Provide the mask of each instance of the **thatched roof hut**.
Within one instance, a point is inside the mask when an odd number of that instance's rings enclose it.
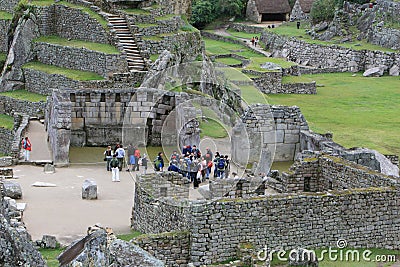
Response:
[[[249,19],[257,22],[268,21],[284,21],[288,20],[289,16],[288,16],[291,10],[288,0],[249,0],[247,6],[246,14]]]

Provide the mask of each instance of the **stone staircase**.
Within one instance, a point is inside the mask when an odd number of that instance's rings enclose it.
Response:
[[[138,47],[134,37],[131,32],[128,26],[126,19],[117,15],[113,15],[109,14],[108,16],[108,20],[110,27],[114,30],[119,42],[127,56],[128,67],[129,71],[133,72],[138,71],[144,71],[146,66],[143,57],[140,55]]]

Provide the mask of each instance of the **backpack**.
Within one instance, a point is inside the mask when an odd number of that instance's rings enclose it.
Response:
[[[222,157],[221,159],[219,159],[217,166],[218,169],[224,169],[225,167],[225,161]]]
[[[160,166],[161,162],[157,156],[156,159],[152,162],[154,162],[154,169],[155,171],[159,171],[160,170]]]
[[[115,168],[119,166],[119,163],[117,159],[113,158],[110,163],[110,166],[113,168]]]

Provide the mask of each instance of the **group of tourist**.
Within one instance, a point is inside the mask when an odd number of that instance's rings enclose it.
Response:
[[[230,168],[230,161],[228,155],[222,155],[218,152],[214,153],[207,147],[203,154],[196,146],[185,145],[182,150],[182,154],[174,150],[169,159],[169,164],[168,171],[178,172],[187,178],[187,183],[193,183],[194,188],[198,188],[200,183],[210,178],[211,174],[215,178],[223,179],[229,176]],[[126,166],[126,170],[131,172],[140,170],[140,166],[142,166],[144,175],[146,174],[148,162],[146,154],[141,155],[140,150],[131,144],[125,149],[122,144],[117,144],[113,150],[111,146],[108,146],[104,153],[104,161],[106,161],[106,170],[112,172],[112,182],[120,182],[119,172]],[[163,153],[159,152],[153,161],[154,171],[164,171],[164,164]]]
[[[230,169],[230,161],[228,156],[220,155],[218,151],[214,155],[210,148],[206,148],[206,151],[203,153],[198,149],[196,145],[191,146],[187,145],[182,148],[182,153],[180,154],[176,151],[173,152],[170,157],[170,164],[168,168],[169,171],[173,171],[181,173],[185,178],[186,176],[188,182],[193,183],[194,188],[198,188],[200,183],[204,181],[209,178],[212,173],[215,178],[223,178],[228,177]]]
[[[126,171],[139,171],[139,166],[143,166],[144,174],[147,170],[147,157],[145,153],[142,157],[139,149],[131,144],[125,150],[122,144],[116,144],[113,150],[109,145],[104,153],[104,161],[106,161],[106,167],[107,171],[112,171],[112,182],[120,182],[119,173],[123,167],[127,167]]]

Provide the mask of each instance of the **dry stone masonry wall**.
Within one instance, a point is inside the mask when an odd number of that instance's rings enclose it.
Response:
[[[348,71],[355,72],[364,71],[373,67],[381,67],[386,73],[394,66],[400,66],[400,53],[362,50],[359,51],[337,46],[325,46],[314,44],[309,44],[300,40],[280,36],[267,31],[262,33],[260,40],[267,45],[275,57],[283,57],[302,65],[306,66],[310,66],[318,68],[336,68],[343,72]]]
[[[34,102],[23,100],[13,98],[6,96],[0,96],[0,113],[5,114],[11,115],[11,116],[15,113],[21,113],[26,114],[33,117],[42,117],[44,114],[46,103],[43,101],[38,102]]]
[[[4,20],[0,20],[0,52],[2,52],[4,53],[8,51],[8,34],[12,20],[6,20],[2,19]]]
[[[120,54],[107,54],[82,48],[75,48],[40,42],[36,42],[34,45],[34,52],[39,62],[46,64],[61,67],[86,71],[91,71],[103,76],[110,75],[115,72],[127,72],[128,70],[127,62],[125,56]]]

